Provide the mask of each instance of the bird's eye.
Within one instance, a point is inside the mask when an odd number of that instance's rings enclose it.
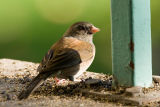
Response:
[[[83,26],[78,26],[78,29],[81,30],[85,30],[85,27]]]

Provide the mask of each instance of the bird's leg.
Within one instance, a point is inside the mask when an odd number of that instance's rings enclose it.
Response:
[[[84,80],[81,79],[77,79],[77,78],[73,76],[69,76],[69,80],[71,81],[80,82]]]
[[[76,80],[75,79],[73,76],[69,76],[69,80],[72,81]]]

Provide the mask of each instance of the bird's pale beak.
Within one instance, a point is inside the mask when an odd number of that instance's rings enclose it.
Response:
[[[93,34],[94,33],[101,31],[99,30],[101,29],[94,27],[96,26],[92,26],[91,30]]]

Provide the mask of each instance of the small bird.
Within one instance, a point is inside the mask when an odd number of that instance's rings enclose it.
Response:
[[[46,54],[37,69],[37,70],[39,73],[30,83],[26,88],[26,89],[21,92],[18,97],[19,100],[25,99],[44,82],[47,78],[52,76],[55,77],[64,79],[68,79],[72,81],[75,81],[77,77],[78,77],[89,68],[89,67],[93,61],[95,56],[95,47],[93,43],[93,34],[100,31],[100,30],[90,23],[86,22],[78,22],[74,24],[64,33],[64,34],[62,38],[54,44],[52,46]]]

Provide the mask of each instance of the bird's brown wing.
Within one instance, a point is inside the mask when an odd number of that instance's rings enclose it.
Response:
[[[52,57],[54,58],[48,63],[48,67],[50,68],[50,67],[54,69],[52,70],[59,70],[63,69],[77,65],[81,63],[81,59],[79,54],[76,50],[69,48],[65,48],[62,50],[58,50],[56,51],[56,55]]]
[[[71,67],[75,65],[77,65],[81,63],[81,59],[79,54],[76,50],[68,48],[66,48],[62,49],[52,50],[52,49],[48,51],[48,53],[46,54],[38,68],[38,71],[42,73],[42,72],[46,72],[51,71],[54,73],[55,72],[56,74],[56,71],[61,70],[66,68]]]

